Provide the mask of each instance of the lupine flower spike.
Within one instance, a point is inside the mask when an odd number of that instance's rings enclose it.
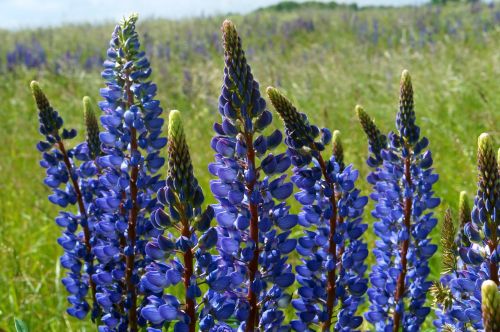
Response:
[[[76,137],[76,130],[63,129],[63,120],[50,104],[46,96],[39,86],[38,82],[33,81],[30,86],[39,112],[40,133],[45,136],[45,140],[38,142],[37,147],[44,159],[39,163],[46,171],[47,176],[44,182],[54,192],[48,197],[52,203],[64,208],[69,204],[78,206],[78,215],[70,212],[60,212],[55,222],[64,229],[62,236],[58,239],[58,243],[62,246],[65,252],[60,260],[62,266],[70,271],[62,281],[70,295],[68,299],[72,306],[66,311],[71,315],[80,319],[84,318],[90,309],[86,296],[90,287],[93,300],[96,295],[96,287],[92,279],[94,271],[94,257],[92,252],[93,248],[89,221],[84,194],[81,189],[81,181],[82,175],[74,164],[75,150],[67,149],[63,140],[68,140]],[[91,319],[96,319],[98,315],[98,309],[94,306]]]
[[[378,238],[374,252],[377,262],[370,273],[371,287],[368,291],[371,306],[365,316],[369,322],[373,324],[377,330],[398,331],[401,326],[405,331],[418,331],[431,309],[424,306],[427,292],[432,284],[427,279],[429,273],[428,260],[435,252],[438,246],[431,244],[428,235],[438,222],[432,213],[425,211],[436,207],[441,201],[433,196],[432,186],[438,179],[438,175],[433,173],[431,152],[427,150],[428,142],[427,137],[420,138],[420,128],[416,125],[413,98],[413,90],[409,73],[404,70],[401,79],[400,103],[396,121],[398,133],[390,132],[387,142],[370,118],[358,107],[356,111],[368,138],[371,155],[366,162],[375,170],[367,177],[374,190],[370,197],[377,203],[372,215],[379,220],[373,225]]]
[[[210,306],[205,305],[204,311],[214,319],[206,320],[206,326],[213,325],[215,320],[223,321],[233,316],[239,323],[238,331],[257,331],[286,329],[287,325],[283,324],[284,314],[281,308],[286,307],[291,299],[285,289],[294,283],[295,277],[287,260],[287,255],[295,249],[296,240],[288,238],[299,217],[288,213],[290,208],[285,201],[292,194],[293,184],[284,180],[291,161],[286,154],[267,153],[281,143],[282,135],[278,129],[267,136],[260,134],[273,120],[259,91],[259,85],[254,79],[243,50],[240,38],[232,22],[224,21],[222,28],[225,60],[224,79],[219,104],[219,112],[222,116],[222,121],[214,126],[216,134],[211,143],[212,147],[216,152],[214,163],[209,166],[210,173],[219,178],[210,183],[212,192],[219,203],[214,206],[219,238],[216,246],[221,256],[217,258],[218,268],[208,274],[207,281],[210,289],[204,298]],[[226,325],[214,325],[214,331],[226,330]]]
[[[433,324],[440,329],[445,324],[456,330],[465,331],[486,331],[491,327],[485,322],[490,321],[491,306],[486,304],[481,296],[481,285],[490,284],[498,285],[498,279],[500,258],[499,251],[499,219],[498,214],[500,202],[500,168],[496,159],[492,140],[489,134],[483,133],[478,140],[478,188],[471,213],[465,195],[461,193],[459,210],[460,222],[460,230],[457,235],[456,240],[458,259],[456,269],[448,271],[441,279],[441,287],[446,288],[452,295],[451,303],[447,305],[439,304],[438,318]],[[490,318],[485,320],[485,315]]]
[[[174,327],[174,331],[184,331],[195,332],[198,320],[197,305],[195,299],[201,296],[200,284],[206,276],[207,268],[213,266],[212,257],[208,251],[215,246],[217,239],[217,233],[215,228],[210,228],[210,222],[213,216],[213,210],[210,206],[203,212],[201,206],[205,198],[194,174],[179,111],[170,111],[168,131],[168,173],[165,187],[161,188],[158,192],[158,208],[151,214],[151,220],[154,226],[165,233],[155,238],[146,245],[146,254],[155,261],[146,268],[146,274],[142,277],[141,284],[144,288],[149,290],[155,294],[148,297],[149,304],[142,309],[142,316],[149,321],[157,328],[148,331],[160,331],[165,321],[177,321]],[[177,284],[182,280],[184,287],[184,301],[183,305],[172,295],[162,293],[164,288]],[[207,330],[203,323],[199,325],[202,332]]]
[[[111,39],[102,75],[106,82],[106,88],[101,89],[101,95],[105,100],[98,103],[103,112],[101,119],[104,131],[99,134],[103,154],[97,159],[101,172],[99,182],[103,187],[95,203],[95,208],[99,217],[95,226],[96,238],[94,253],[99,263],[93,279],[98,286],[97,300],[105,313],[102,319],[101,331],[137,331],[139,326],[146,322],[137,314],[144,301],[140,300],[139,293],[148,294],[147,290],[139,289],[139,282],[145,267],[152,261],[146,254],[145,247],[148,239],[159,236],[161,232],[155,228],[148,216],[157,203],[151,196],[163,185],[158,175],[154,175],[164,165],[164,159],[159,156],[159,150],[166,145],[167,139],[161,136],[161,128],[164,120],[160,118],[162,111],[158,101],[154,99],[156,92],[156,85],[148,81],[151,71],[149,64],[144,52],[140,50],[140,44],[135,27],[138,16],[132,15],[116,26]]]
[[[483,242],[488,248],[489,253],[485,256],[489,269],[489,279],[493,280],[497,285],[500,285],[499,279],[500,247],[499,249],[500,223],[500,173],[497,162],[493,145],[493,140],[489,134],[483,133],[478,140],[478,190],[475,199],[475,203],[472,212],[472,222],[475,229],[467,233],[471,234],[477,232],[484,234]]]
[[[368,254],[367,245],[360,239],[368,226],[362,223],[361,215],[368,200],[354,186],[359,173],[350,165],[345,167],[343,157],[343,149],[338,130],[333,135],[333,155],[325,161],[323,157],[325,147],[332,139],[330,131],[325,128],[319,130],[315,125],[310,125],[306,115],[298,111],[277,89],[271,87],[266,90],[270,100],[285,124],[288,152],[294,166],[292,180],[301,191],[294,196],[304,206],[299,216],[299,224],[305,228],[305,236],[299,238],[297,249],[302,258],[302,265],[296,266],[297,280],[301,286],[298,290],[300,299],[291,301],[297,311],[299,320],[292,321],[292,328],[297,331],[315,331],[315,326],[320,325],[322,331],[331,331],[333,325],[335,331],[353,331],[361,325],[363,317],[355,315],[358,305],[363,302],[363,296],[367,289],[367,279],[363,278],[366,270],[364,261]]]

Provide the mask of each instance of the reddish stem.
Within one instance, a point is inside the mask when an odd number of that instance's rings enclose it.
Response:
[[[77,181],[73,176],[73,169],[63,142],[61,139],[57,144],[61,153],[62,153],[64,162],[68,172],[76,194],[79,210],[81,215],[85,220],[88,224],[88,217],[85,208],[83,200],[83,196],[80,189],[79,185]],[[91,251],[92,249],[90,241],[90,232],[87,224],[84,226],[82,226],[84,235],[84,243],[86,248],[86,252],[89,257],[91,257]],[[88,262],[89,266],[89,271],[92,271],[89,273],[89,283],[91,290],[93,301],[93,303],[96,303],[96,286],[92,279],[93,265],[92,259]]]
[[[195,303],[193,299],[188,296],[188,289],[190,285],[193,274],[193,262],[194,258],[191,248],[183,254],[184,264],[184,272],[183,281],[185,289],[185,300],[186,304],[185,311],[190,319],[189,328],[189,332],[195,332],[196,324]],[[190,240],[192,234],[187,219],[184,219],[182,223],[183,226],[181,234]]]
[[[136,229],[137,219],[139,210],[138,201],[137,203],[138,190],[137,183],[139,170],[138,166],[133,166],[131,171],[130,182],[130,193],[132,204],[128,224],[128,244],[132,253],[131,255],[126,255],[126,272],[125,279],[127,288],[127,292],[130,296],[130,306],[128,315],[130,332],[135,332],[138,330],[137,325],[137,292],[135,284],[133,280],[133,273],[135,262]],[[125,77],[125,91],[127,95],[127,104],[129,108],[133,105],[134,97],[130,87],[131,84],[128,73]],[[130,128],[131,140],[130,144],[131,148],[131,158],[138,150],[137,133],[135,128]]]
[[[332,215],[329,221],[330,225],[329,244],[329,253],[334,261],[334,266],[332,270],[328,272],[327,283],[327,301],[326,305],[327,311],[327,319],[322,325],[322,331],[330,331],[332,321],[333,309],[335,304],[336,286],[336,264],[337,260],[336,245],[334,240],[334,236],[336,231],[337,217],[337,207],[335,193],[333,192],[330,198],[330,202],[332,206]],[[318,150],[318,159],[322,172],[324,178],[330,188],[334,191],[334,184],[328,175],[325,162]]]
[[[497,227],[493,220],[489,224],[489,226],[491,234],[491,239],[488,243],[489,248],[491,254],[498,246]],[[499,281],[498,268],[497,264],[491,259],[490,260],[489,264],[490,276],[490,280],[494,281],[497,285],[500,285]]]
[[[250,308],[250,312],[246,326],[246,332],[254,332],[258,319],[259,310],[257,302],[257,294],[253,292],[252,287],[258,268],[259,244],[258,217],[258,208],[256,204],[250,202],[250,198],[252,195],[256,181],[256,175],[254,180],[247,184],[248,195],[249,199],[249,207],[251,215],[250,228],[250,237],[255,244],[254,254],[248,266],[249,274],[249,284],[247,296]],[[255,171],[255,153],[253,145],[253,138],[251,134],[246,134],[247,156],[249,166]]]
[[[401,248],[401,262],[402,270],[398,277],[397,282],[397,286],[395,294],[395,301],[396,307],[400,301],[402,301],[405,289],[405,279],[407,271],[407,255],[409,246],[410,238],[411,219],[412,209],[412,197],[406,197],[404,203],[404,226],[406,227],[408,238],[404,240]],[[405,178],[408,186],[412,186],[411,171],[410,169],[411,165],[411,161],[409,156],[405,158]],[[394,321],[393,331],[397,332],[399,329],[401,319],[401,315],[399,311],[395,309],[393,315],[393,323]]]
[[[122,191],[120,204],[119,206],[120,214],[125,217],[126,217],[127,214],[125,206],[126,199],[127,199],[125,191]],[[120,234],[119,237],[120,252],[122,252],[123,253],[125,248],[127,244],[127,240],[124,234]],[[119,312],[123,314],[124,312],[124,303],[122,302],[118,305],[119,311]],[[121,281],[120,282],[119,281],[120,285],[124,290],[126,287],[125,282]],[[126,264],[126,257],[124,254],[121,256],[121,260]]]

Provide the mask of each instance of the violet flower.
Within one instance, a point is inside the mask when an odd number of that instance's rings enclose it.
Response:
[[[152,261],[146,254],[146,244],[148,239],[160,236],[160,231],[153,227],[149,215],[157,202],[151,197],[163,184],[155,173],[164,165],[164,159],[159,156],[159,150],[166,145],[167,139],[160,136],[163,120],[160,116],[162,112],[159,101],[154,99],[156,92],[156,85],[148,81],[151,71],[148,61],[141,49],[135,26],[138,16],[132,15],[116,26],[111,39],[102,75],[106,82],[106,88],[101,89],[101,95],[106,99],[99,104],[104,114],[100,119],[105,130],[99,134],[103,155],[97,159],[101,171],[99,182],[103,187],[94,205],[98,216],[95,227],[96,241],[93,251],[99,263],[93,278],[98,287],[97,301],[105,313],[100,331],[135,331],[146,322],[137,314],[144,303],[139,295],[143,290],[139,288],[139,282],[144,269]]]
[[[472,212],[468,209],[466,197],[463,192],[460,197],[460,228],[456,238],[454,226],[449,224],[443,224],[443,238],[450,238],[455,237],[455,241],[443,241],[443,275],[439,283],[435,284],[432,290],[435,300],[438,318],[434,321],[434,325],[440,330],[447,328],[463,331],[489,331],[488,326],[492,326],[494,318],[490,313],[491,308],[485,306],[481,294],[481,286],[489,281],[498,288],[499,284],[500,244],[499,245],[500,223],[499,213],[500,209],[500,160],[496,160],[495,152],[490,134],[482,133],[478,140],[478,188],[474,201]]]
[[[354,187],[359,173],[350,165],[345,167],[339,131],[333,133],[333,154],[328,160],[324,161],[325,147],[332,139],[332,135],[328,129],[324,128],[320,130],[314,125],[310,125],[306,115],[300,112],[276,88],[268,88],[267,93],[277,112],[283,120],[286,128],[286,141],[288,152],[294,166],[292,180],[300,190],[294,197],[302,204],[302,211],[299,215],[299,224],[304,227],[304,235],[298,239],[297,250],[302,257],[302,264],[296,266],[297,278],[300,285],[298,292],[300,299],[291,301],[300,319],[292,321],[292,328],[297,331],[314,331],[319,324],[322,331],[352,331],[360,327],[363,320],[361,316],[356,316],[358,305],[364,301],[363,297],[367,289],[367,279],[363,277],[366,270],[364,261],[368,254],[367,244],[360,240],[368,225],[362,223],[362,214],[368,198],[360,195],[360,190]]]
[[[156,294],[148,297],[149,304],[143,307],[141,314],[156,327],[161,328],[165,322],[177,321],[173,330],[195,332],[198,320],[199,303],[195,301],[202,293],[199,286],[204,280],[208,268],[214,266],[209,250],[217,243],[217,232],[214,228],[210,228],[210,222],[213,217],[213,210],[210,205],[204,212],[201,207],[204,200],[203,192],[194,174],[190,156],[179,111],[171,111],[169,117],[168,140],[168,173],[165,187],[161,188],[158,192],[158,208],[151,214],[151,221],[156,228],[165,232],[152,240],[145,246],[146,253],[153,261],[147,268],[141,280],[142,287]],[[163,289],[176,284],[183,280],[185,301],[182,305],[176,298],[169,295],[163,295]],[[200,330],[207,331],[208,327],[201,325]]]
[[[286,154],[273,154],[267,152],[280,144],[283,136],[278,129],[268,136],[260,134],[273,120],[259,91],[259,85],[254,79],[242,48],[241,41],[232,22],[225,21],[222,27],[225,55],[224,81],[219,102],[219,110],[223,120],[214,126],[216,134],[211,143],[212,147],[216,152],[215,161],[209,167],[210,172],[219,178],[210,183],[212,192],[219,203],[214,206],[218,228],[219,238],[217,248],[221,256],[217,258],[217,269],[209,273],[207,280],[210,290],[205,296],[208,302],[203,309],[220,321],[233,316],[240,323],[238,330],[248,331],[286,329],[288,325],[283,325],[284,314],[282,308],[288,305],[290,298],[285,289],[294,283],[295,277],[286,256],[295,249],[296,240],[288,238],[290,231],[297,223],[298,217],[289,213],[290,208],[285,201],[292,193],[293,184],[285,181],[286,177],[284,173],[290,165],[290,160]]]
[[[438,179],[438,175],[433,173],[431,151],[425,151],[429,141],[424,137],[420,139],[420,130],[415,121],[413,94],[410,75],[407,71],[402,71],[400,105],[396,122],[398,133],[393,132],[389,134],[388,144],[384,145],[385,140],[372,121],[359,106],[357,113],[368,137],[371,155],[368,159],[368,164],[375,169],[368,177],[368,181],[373,187],[373,192],[370,197],[377,203],[371,215],[379,220],[373,226],[378,238],[374,252],[377,261],[370,274],[371,288],[367,291],[371,305],[364,317],[379,330],[398,330],[401,326],[404,331],[418,331],[431,309],[425,306],[426,294],[432,284],[427,279],[429,274],[428,259],[437,251],[437,246],[431,243],[429,235],[437,222],[432,213],[425,211],[436,207],[440,202],[439,198],[435,198],[431,187]]]
[[[61,211],[56,219],[56,223],[65,229],[57,242],[65,250],[60,260],[62,266],[69,270],[67,276],[61,280],[69,294],[68,300],[71,305],[67,310],[68,314],[82,320],[91,308],[86,297],[90,288],[93,301],[92,320],[98,319],[100,311],[95,304],[96,286],[91,277],[94,271],[93,239],[91,233],[92,225],[90,221],[91,213],[88,209],[88,203],[93,199],[93,193],[86,190],[87,178],[93,176],[92,172],[86,172],[86,165],[82,164],[79,169],[75,164],[75,156],[79,156],[79,149],[67,149],[64,141],[76,137],[76,130],[63,129],[63,120],[53,108],[37,82],[33,81],[31,87],[39,112],[40,133],[45,136],[45,140],[38,142],[37,147],[44,159],[39,164],[47,170],[44,182],[53,191],[48,200],[64,209],[69,205],[78,205],[78,214],[67,211]],[[88,137],[95,140],[95,132],[87,127]],[[88,108],[84,107],[86,115]]]

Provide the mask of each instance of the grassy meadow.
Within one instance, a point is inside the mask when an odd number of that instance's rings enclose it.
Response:
[[[476,139],[483,131],[490,131],[500,146],[500,2],[493,5],[463,5],[439,7],[371,8],[360,10],[349,8],[324,9],[306,7],[290,11],[262,10],[244,16],[232,15],[176,21],[141,18],[138,28],[143,46],[151,59],[153,71],[152,79],[158,86],[158,96],[165,111],[177,109],[182,112],[197,175],[211,203],[208,187],[210,176],[206,168],[214,157],[209,145],[212,134],[212,124],[219,119],[217,102],[222,82],[223,57],[220,39],[220,25],[226,16],[237,24],[253,72],[263,91],[269,84],[281,88],[314,123],[341,131],[347,162],[360,169],[362,179],[358,183],[366,196],[370,188],[364,180],[370,170],[365,163],[368,143],[353,111],[356,104],[362,104],[384,132],[394,129],[398,102],[399,76],[405,67],[412,74],[417,118],[422,134],[429,138],[435,167],[441,178],[434,189],[443,202],[436,212],[440,220],[446,207],[457,209],[459,191],[466,190],[472,203],[476,179]],[[13,331],[13,317],[24,319],[31,331],[96,331],[89,321],[79,321],[66,314],[66,293],[59,279],[65,273],[58,260],[62,250],[55,242],[60,232],[53,220],[59,210],[46,199],[50,191],[43,185],[44,171],[38,165],[40,156],[35,147],[39,138],[36,112],[29,88],[29,81],[36,79],[65,120],[67,126],[79,129],[79,139],[83,139],[82,97],[87,95],[99,101],[99,88],[103,87],[99,63],[105,53],[114,24],[76,25],[33,30],[3,31],[0,35],[0,258],[0,331]],[[432,279],[439,278],[440,256],[438,252],[431,261]],[[29,55],[23,55],[20,45],[43,60],[34,65]],[[365,236],[371,249],[375,240],[371,226]],[[6,54],[19,49],[16,62]],[[434,242],[438,242],[440,230],[440,226],[433,232]],[[366,218],[370,226],[374,220],[367,209]],[[434,330],[429,316],[427,330]],[[277,117],[274,126],[281,126]]]

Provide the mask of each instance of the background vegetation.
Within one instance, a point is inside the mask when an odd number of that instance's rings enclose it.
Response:
[[[366,165],[367,143],[353,111],[355,104],[361,103],[385,132],[393,129],[397,109],[399,76],[404,67],[412,72],[418,123],[424,135],[429,137],[437,171],[441,175],[435,191],[444,201],[436,213],[441,217],[446,207],[456,208],[459,190],[467,190],[471,201],[476,180],[475,153],[477,136],[487,130],[500,142],[500,4],[475,4],[428,6],[414,8],[372,8],[360,10],[354,7],[300,6],[284,10],[277,7],[258,11],[245,16],[228,15],[237,25],[255,75],[263,87],[274,85],[284,90],[314,123],[342,131],[346,160],[360,169],[363,180],[369,172]],[[60,231],[53,221],[58,209],[47,201],[48,189],[43,186],[43,170],[38,167],[40,157],[35,148],[38,137],[35,107],[29,89],[29,82],[36,78],[69,125],[78,128],[81,139],[83,121],[81,97],[88,95],[99,101],[101,63],[114,25],[69,25],[60,28],[1,32],[0,40],[0,171],[3,177],[0,181],[0,330],[12,331],[14,317],[22,318],[33,331],[95,331],[89,321],[81,322],[65,314],[66,294],[60,282],[62,270],[57,259],[62,251],[55,241]],[[209,146],[213,122],[218,121],[217,101],[221,86],[223,59],[220,37],[220,26],[224,16],[177,21],[143,19],[138,29],[154,70],[153,79],[158,85],[159,97],[165,110],[178,109],[182,111],[197,174],[205,189],[211,177],[206,168],[214,156]],[[439,252],[431,261],[433,279],[439,278],[440,258]],[[364,194],[370,193],[366,182],[360,181]],[[371,248],[374,238],[370,227],[367,235]],[[372,219],[368,210],[365,215],[371,226]],[[432,233],[437,242],[439,229]],[[428,328],[432,330],[430,318]]]

